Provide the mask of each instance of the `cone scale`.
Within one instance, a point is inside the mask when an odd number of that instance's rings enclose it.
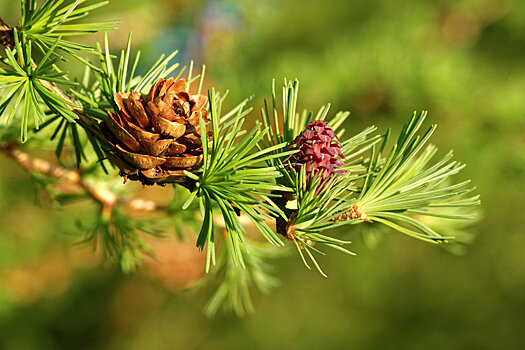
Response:
[[[287,160],[298,173],[304,165],[305,168],[307,185],[310,186],[310,179],[319,176],[321,177],[321,183],[325,182],[334,176],[347,171],[341,168],[345,165],[345,158],[341,149],[341,144],[337,136],[329,124],[322,120],[316,120],[306,125],[302,132],[298,135],[290,146],[290,150],[298,150],[298,153],[292,154]]]

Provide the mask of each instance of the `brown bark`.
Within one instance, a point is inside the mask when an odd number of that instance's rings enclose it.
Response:
[[[0,144],[0,152],[6,156],[16,161],[21,167],[27,171],[36,172],[64,183],[75,185],[80,190],[87,192],[93,199],[109,209],[113,208],[117,205],[123,205],[132,210],[149,211],[167,210],[167,206],[159,204],[153,201],[137,198],[121,197],[114,193],[101,187],[91,184],[85,180],[79,171],[66,169],[53,164],[47,160],[31,157],[28,153],[24,152],[17,148],[15,143],[9,143],[5,142]]]

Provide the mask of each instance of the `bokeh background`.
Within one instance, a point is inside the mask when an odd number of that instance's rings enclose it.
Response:
[[[431,122],[440,125],[433,139],[443,153],[453,147],[457,158],[469,164],[460,178],[471,178],[482,195],[483,218],[469,230],[477,236],[461,257],[390,231],[364,239],[358,230],[347,233],[358,256],[350,258],[334,252],[322,260],[328,279],[305,269],[295,253],[279,262],[280,287],[272,295],[253,294],[257,313],[243,320],[223,313],[208,319],[201,311],[211,291],[183,292],[183,288],[202,273],[202,260],[190,243],[178,243],[174,238],[155,243],[160,261],[148,263],[130,277],[103,267],[90,249],[73,245],[77,238],[73,220],[89,209],[79,204],[57,211],[43,199],[37,207],[30,177],[11,161],[0,157],[0,349],[408,349],[522,349],[525,345],[525,215],[525,0],[384,0],[380,1],[316,0],[134,0],[114,1],[92,15],[99,19],[122,19],[121,31],[109,34],[114,50],[124,47],[128,31],[133,30],[135,48],[143,50],[144,64],[162,53],[179,47],[181,64],[193,59],[208,66],[207,85],[230,91],[230,105],[252,94],[256,110],[270,91],[271,79],[300,78],[301,84],[299,106],[313,110],[330,101],[333,112],[349,109],[352,113],[347,129],[357,132],[368,125],[397,130],[414,110],[428,109]],[[17,1],[0,0],[0,14],[9,24],[16,25],[19,11]],[[80,38],[88,44],[101,36]]]

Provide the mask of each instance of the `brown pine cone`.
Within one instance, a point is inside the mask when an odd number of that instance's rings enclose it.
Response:
[[[206,110],[207,97],[203,95],[191,95],[186,92],[186,82],[183,78],[175,82],[173,78],[165,80],[161,78],[152,87],[145,99],[141,94],[132,91],[128,93],[115,93],[114,98],[119,110],[117,114],[108,111],[109,117],[100,124],[101,130],[109,142],[114,148],[110,159],[120,168],[122,175],[132,180],[138,180],[145,184],[183,182],[186,178],[182,170],[190,170],[202,166],[202,146],[199,122],[200,112],[207,126],[207,135],[208,141],[212,136]]]

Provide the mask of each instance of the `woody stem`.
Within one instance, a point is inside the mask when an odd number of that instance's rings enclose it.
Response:
[[[91,184],[85,180],[79,171],[66,169],[56,165],[46,160],[32,157],[29,154],[18,149],[16,143],[8,142],[2,142],[0,145],[0,152],[9,158],[14,160],[24,169],[29,172],[36,172],[50,178],[58,180],[62,183],[66,183],[76,185],[79,190],[82,190],[89,194],[91,198],[98,202],[106,208],[113,208],[118,204],[123,205],[132,210],[151,211],[162,211],[167,210],[167,206],[159,204],[153,201],[137,198],[120,197],[115,193],[101,187]]]

